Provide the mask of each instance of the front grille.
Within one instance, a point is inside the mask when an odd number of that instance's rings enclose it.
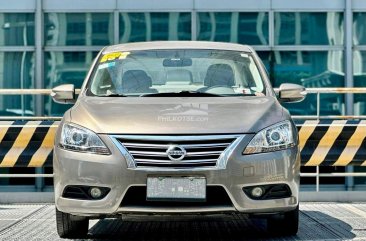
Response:
[[[164,167],[179,168],[202,167],[215,167],[220,156],[239,136],[227,135],[203,136],[140,136],[126,136],[121,137],[121,136],[115,138],[119,141],[132,157],[136,167]],[[182,148],[185,152],[184,157],[180,160],[172,160],[167,153],[168,149],[172,146]],[[179,158],[180,154],[176,155],[169,155],[174,158]]]

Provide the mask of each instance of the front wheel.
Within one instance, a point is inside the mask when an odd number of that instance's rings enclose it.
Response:
[[[298,232],[299,222],[299,205],[293,210],[285,213],[281,215],[274,216],[267,219],[267,228],[269,232],[277,234],[286,235],[294,235]]]
[[[59,211],[56,207],[56,219],[57,231],[60,237],[63,238],[84,238],[87,236],[89,221],[90,220],[86,217],[82,217],[73,215]]]

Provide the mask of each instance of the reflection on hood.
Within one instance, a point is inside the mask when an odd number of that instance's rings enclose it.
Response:
[[[123,134],[188,134],[251,133],[255,133],[268,126],[284,119],[282,107],[274,97],[261,97],[249,96],[247,97],[195,97],[174,97],[170,98],[158,97],[153,98],[133,97],[122,98],[116,97],[82,97],[72,109],[71,115],[73,123],[78,123],[98,133]]]

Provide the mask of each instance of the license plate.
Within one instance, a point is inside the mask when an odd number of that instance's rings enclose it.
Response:
[[[147,182],[147,200],[150,201],[205,201],[206,197],[206,179],[203,177],[148,177]]]

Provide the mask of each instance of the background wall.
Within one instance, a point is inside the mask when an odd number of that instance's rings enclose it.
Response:
[[[256,49],[266,65],[273,85],[277,87],[284,82],[298,83],[310,87],[366,86],[364,79],[366,40],[366,2],[361,0],[225,0],[185,0],[179,1],[157,0],[109,0],[105,1],[87,0],[19,0],[0,3],[0,88],[50,88],[61,83],[73,83],[77,86],[81,85],[84,75],[97,52],[105,45],[129,42],[161,40],[199,40],[233,42],[252,45]],[[43,99],[29,96],[23,97],[0,97],[0,111],[5,115],[62,115],[66,107],[53,104],[49,98]],[[324,95],[322,99],[321,114],[366,114],[365,101],[359,96],[345,98],[341,95]],[[315,96],[310,96],[305,103],[287,105],[292,114],[300,115],[315,114]]]

